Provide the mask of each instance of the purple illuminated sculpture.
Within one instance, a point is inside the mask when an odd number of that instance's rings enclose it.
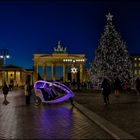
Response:
[[[36,82],[35,82],[34,86],[35,92],[35,101],[38,106],[41,102],[51,103],[49,104],[53,103],[51,104],[55,103],[59,103],[70,99],[71,97],[72,99],[74,95],[72,91],[65,85],[59,82],[51,82],[40,80]]]

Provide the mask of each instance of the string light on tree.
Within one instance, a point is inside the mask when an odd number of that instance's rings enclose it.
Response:
[[[132,77],[132,64],[125,41],[122,41],[120,34],[116,31],[115,27],[112,23],[113,14],[112,16],[109,12],[107,16],[106,14],[107,22],[106,26],[105,24],[104,32],[101,36],[98,47],[97,47],[95,51],[95,55],[94,62],[91,68],[95,72],[98,77],[102,77],[106,76],[109,77],[114,78],[117,76],[123,81],[130,80]]]

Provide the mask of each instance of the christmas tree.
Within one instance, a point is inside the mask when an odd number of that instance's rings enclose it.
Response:
[[[95,70],[95,67],[92,66],[94,65],[90,63],[90,67],[87,69],[86,80],[87,83],[92,85],[92,87],[93,85],[95,89],[95,87],[98,88],[99,78],[98,80],[97,74]],[[87,88],[90,88],[90,85],[88,85]]]
[[[126,46],[126,43],[122,41],[120,34],[117,32],[113,24],[112,23],[112,17],[114,16],[109,13],[110,14],[106,15],[107,19],[107,24],[105,25],[104,32],[101,36],[98,47],[97,48],[95,51],[95,57],[93,65],[91,69],[94,71],[96,71],[96,76],[101,78],[102,77],[106,76],[111,78],[112,79],[116,78],[117,76],[120,80],[124,81],[129,80],[132,78],[132,64],[131,59]]]

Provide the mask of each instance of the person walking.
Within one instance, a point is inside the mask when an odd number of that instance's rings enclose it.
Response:
[[[138,96],[140,93],[140,80],[138,76],[135,82],[135,85],[137,93]]]
[[[101,85],[102,91],[104,102],[104,104],[110,104],[109,97],[109,96],[111,92],[111,88],[109,80],[106,78],[105,77]]]
[[[9,90],[8,86],[7,85],[5,81],[2,88],[2,90],[4,95],[4,99],[3,104],[7,105],[9,102],[7,101],[7,97]]]

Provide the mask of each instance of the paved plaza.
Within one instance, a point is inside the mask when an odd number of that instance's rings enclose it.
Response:
[[[54,105],[51,105],[43,104],[39,106],[35,106],[33,102],[33,100],[31,100],[31,105],[27,106],[26,104],[25,106],[25,98],[23,92],[23,90],[18,90],[18,89],[8,93],[8,98],[7,98],[10,103],[8,105],[4,105],[2,104],[3,100],[3,95],[1,91],[0,92],[0,104],[1,102],[0,109],[0,139],[112,139],[113,137],[97,125],[85,115],[80,111],[79,111],[77,107],[72,107],[70,103],[68,102],[63,103]]]
[[[111,104],[107,105],[104,105],[103,100],[103,98],[101,92],[79,93],[80,92],[76,93],[75,99],[78,103],[96,114],[102,118],[108,121],[109,121],[109,123],[113,124],[118,128],[126,132],[135,138],[140,139],[140,95],[137,95],[136,92],[122,92],[120,95],[120,97],[115,97],[113,93],[110,96],[110,100]]]

